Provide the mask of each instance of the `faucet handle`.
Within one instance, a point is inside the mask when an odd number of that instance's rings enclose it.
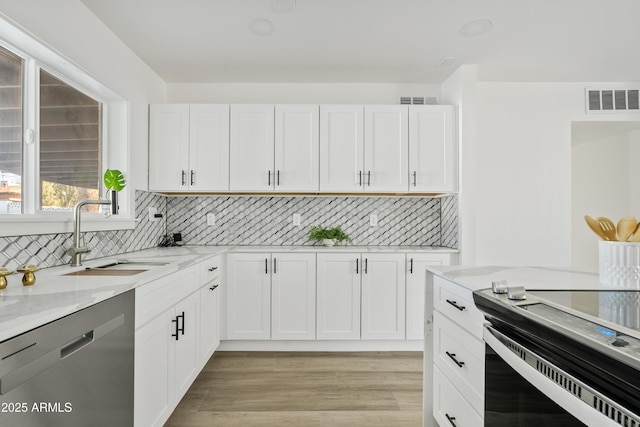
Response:
[[[87,253],[91,251],[88,247],[84,246],[80,247],[70,247],[66,252],[67,255],[74,256],[77,254]]]

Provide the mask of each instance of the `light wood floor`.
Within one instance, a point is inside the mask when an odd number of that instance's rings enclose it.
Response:
[[[216,352],[185,396],[165,426],[170,427],[249,427],[286,426],[305,427],[309,426],[354,427],[418,427],[422,425],[422,352],[299,353],[261,352]]]

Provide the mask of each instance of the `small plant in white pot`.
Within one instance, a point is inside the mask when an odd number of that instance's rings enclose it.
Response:
[[[309,239],[321,242],[326,246],[332,246],[336,243],[339,243],[344,241],[351,242],[351,238],[342,230],[340,226],[335,227],[331,228],[325,228],[321,226],[311,226],[310,232]]]

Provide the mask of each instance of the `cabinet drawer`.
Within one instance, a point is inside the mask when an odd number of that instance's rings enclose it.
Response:
[[[210,281],[220,277],[222,262],[221,260],[222,256],[218,255],[200,263],[200,276],[202,283],[206,283]]]
[[[445,427],[478,427],[483,425],[483,419],[462,396],[441,371],[437,366],[434,366],[433,405],[434,417],[440,426]]]
[[[444,314],[478,339],[482,339],[482,331],[485,320],[481,312],[474,305],[471,291],[440,277],[435,277],[434,284],[434,309],[439,311]]]
[[[485,346],[483,342],[473,337],[445,316],[436,311],[434,315],[434,360],[436,364],[478,412],[482,412],[484,405],[483,399],[484,391],[484,360]]]

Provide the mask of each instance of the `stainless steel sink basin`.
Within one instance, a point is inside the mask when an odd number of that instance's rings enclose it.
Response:
[[[88,267],[82,270],[63,274],[67,276],[129,276],[138,274],[147,271],[152,268],[169,264],[168,262],[159,262],[139,260],[115,260],[106,264],[93,267]]]

